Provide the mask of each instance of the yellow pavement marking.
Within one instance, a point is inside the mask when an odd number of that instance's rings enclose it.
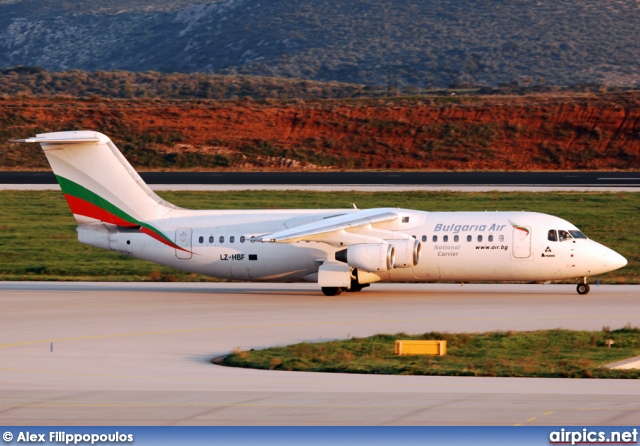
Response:
[[[544,416],[546,416],[554,413],[554,411],[548,411],[541,414]],[[538,418],[536,417],[532,417],[526,421],[526,423],[534,421]],[[517,423],[519,424],[515,424],[514,426],[521,426],[525,423]],[[571,410],[575,410],[577,409],[573,409]]]

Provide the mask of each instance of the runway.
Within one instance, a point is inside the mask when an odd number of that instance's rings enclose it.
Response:
[[[413,191],[511,191],[534,192],[565,191],[640,192],[640,175],[634,172],[581,171],[577,172],[450,172],[388,171],[367,171],[363,172],[140,172],[141,177],[154,190],[196,190],[207,191],[262,190],[353,191],[373,192],[380,191],[390,192]],[[52,172],[0,172],[0,190],[60,190]]]
[[[376,284],[360,293],[345,293],[336,297],[324,297],[313,284],[175,283],[3,283],[0,290],[0,425],[16,425],[636,425],[640,416],[640,382],[636,380],[603,380],[392,376],[304,373],[226,368],[211,364],[211,359],[237,348],[249,348],[395,332],[521,330],[560,328],[600,330],[604,327],[640,326],[637,286],[593,286],[590,295],[578,296],[573,285],[432,285]]]
[[[635,172],[607,171],[488,171],[388,171],[302,172],[236,172],[215,171],[211,172],[139,172],[145,183],[152,185],[279,185],[366,185],[377,186],[383,184],[397,186],[512,186],[535,187],[553,186],[560,187],[640,187],[640,175]],[[0,172],[0,184],[58,184],[52,172]]]

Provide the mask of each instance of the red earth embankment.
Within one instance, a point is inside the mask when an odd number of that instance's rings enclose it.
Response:
[[[513,170],[636,169],[640,167],[640,92],[614,94],[517,97],[492,96],[478,97],[299,102],[229,102],[201,101],[30,99],[0,100],[0,170],[48,169],[46,161],[37,148],[26,150],[6,140],[44,132],[75,129],[97,130],[110,136],[139,170],[299,170],[400,169]]]

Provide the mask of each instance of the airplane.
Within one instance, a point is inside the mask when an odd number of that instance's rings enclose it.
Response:
[[[575,225],[555,216],[532,212],[431,212],[397,208],[300,210],[191,210],[178,207],[162,199],[151,190],[108,137],[99,132],[82,130],[40,134],[13,142],[40,143],[78,225],[78,240],[85,244],[182,270],[219,278],[246,281],[315,282],[326,296],[335,296],[343,291],[356,292],[376,282],[456,282],[493,281],[531,282],[577,279],[577,294],[589,293],[588,277],[626,266],[627,260],[615,251],[588,238]]]

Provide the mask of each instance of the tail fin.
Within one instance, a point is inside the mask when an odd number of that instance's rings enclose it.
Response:
[[[130,227],[140,226],[140,221],[162,218],[173,209],[179,209],[156,195],[146,184],[107,136],[94,131],[72,131],[41,134],[34,137],[15,142],[36,142],[40,143],[73,213],[79,224],[100,221]]]

